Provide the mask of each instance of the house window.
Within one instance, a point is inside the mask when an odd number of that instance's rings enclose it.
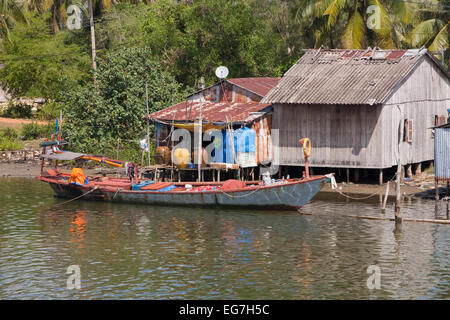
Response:
[[[435,115],[435,124],[433,125],[438,126],[448,123],[447,122],[447,116],[443,115]]]
[[[404,123],[404,139],[402,139],[406,142],[410,142],[410,144],[413,140],[413,120],[407,119],[406,119]]]
[[[447,116],[445,115],[435,115],[433,120],[432,122],[432,126],[435,127],[440,126],[446,124],[447,124]],[[435,131],[434,127],[431,131],[431,138],[434,139],[435,135]]]

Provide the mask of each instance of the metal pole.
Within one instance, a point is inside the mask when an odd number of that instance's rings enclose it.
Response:
[[[149,112],[148,95],[148,87],[147,82],[145,86],[146,100],[146,107],[147,115],[146,120],[147,132],[146,141],[147,139],[148,157],[148,165],[150,168],[150,149],[149,132]]]

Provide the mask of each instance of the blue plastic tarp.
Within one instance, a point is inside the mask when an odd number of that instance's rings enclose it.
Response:
[[[245,153],[250,152],[256,152],[256,133],[254,130],[247,127],[244,127],[234,131],[235,149],[237,154],[239,152]]]
[[[154,181],[150,180],[144,180],[146,181],[141,181],[141,182],[136,184],[132,184],[131,189],[134,190],[140,190],[141,188],[154,183]]]

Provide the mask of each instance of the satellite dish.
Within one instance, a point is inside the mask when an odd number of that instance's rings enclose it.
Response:
[[[218,78],[223,79],[227,77],[229,73],[229,72],[228,68],[224,66],[221,66],[216,69],[215,73]]]

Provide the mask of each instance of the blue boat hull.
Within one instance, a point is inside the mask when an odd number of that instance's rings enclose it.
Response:
[[[329,179],[324,176],[319,176],[311,179],[302,181],[277,185],[257,187],[252,189],[243,189],[232,191],[176,192],[159,192],[153,191],[149,192],[126,190],[107,190],[100,188],[95,190],[81,186],[49,182],[57,197],[71,198],[80,197],[85,200],[91,200],[117,202],[134,203],[152,205],[202,206],[239,207],[271,209],[275,208],[280,209],[289,209],[298,208],[309,202],[322,188]]]

